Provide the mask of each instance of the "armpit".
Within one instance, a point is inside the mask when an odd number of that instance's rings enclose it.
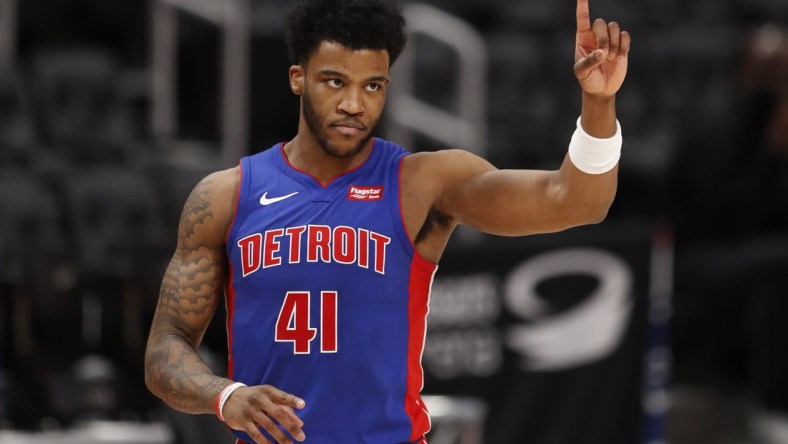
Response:
[[[435,208],[431,208],[421,229],[415,239],[413,244],[418,244],[426,240],[428,236],[437,230],[446,231],[451,229],[452,225],[452,218],[448,215]]]

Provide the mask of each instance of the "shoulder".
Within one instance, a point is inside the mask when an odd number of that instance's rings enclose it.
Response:
[[[239,189],[240,175],[240,168],[236,167],[212,173],[202,179],[194,188],[190,194],[184,206],[181,219],[180,235],[200,231],[204,241],[212,240],[218,243],[222,243],[232,221],[235,211]]]
[[[457,222],[455,211],[451,203],[457,199],[452,196],[462,196],[465,192],[465,186],[478,176],[495,169],[487,161],[465,150],[450,149],[433,152],[421,152],[409,155],[404,158],[401,170],[400,191],[402,213],[406,229],[422,256],[434,262],[438,261]]]
[[[190,199],[193,197],[205,200],[209,203],[219,204],[228,200],[237,194],[240,180],[240,168],[237,166],[232,168],[211,173],[205,177],[196,185],[191,194]]]
[[[449,217],[453,215],[452,205],[446,203],[455,200],[456,196],[463,196],[468,185],[474,182],[475,178],[495,169],[491,164],[482,158],[468,151],[460,149],[449,149],[433,152],[421,152],[406,156],[403,160],[401,172],[401,196],[405,212],[409,214],[415,214],[418,220],[422,220],[432,213],[443,215]],[[413,232],[420,232],[420,225],[418,230]]]

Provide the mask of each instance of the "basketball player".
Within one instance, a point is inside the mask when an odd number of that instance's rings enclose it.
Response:
[[[193,189],[181,216],[177,248],[162,283],[160,298],[150,333],[145,362],[147,387],[172,407],[188,413],[216,413],[244,443],[289,443],[293,440],[320,443],[422,443],[431,425],[420,395],[423,380],[420,359],[424,344],[428,295],[437,264],[453,230],[461,223],[497,235],[516,236],[556,231],[603,220],[615,195],[621,138],[615,114],[615,96],[625,77],[631,37],[615,23],[589,19],[588,0],[577,1],[577,27],[574,71],[582,91],[582,112],[562,166],[557,171],[501,170],[465,150],[451,150],[410,154],[391,142],[372,137],[386,99],[390,67],[404,47],[403,20],[396,6],[387,0],[306,0],[289,15],[287,38],[294,64],[289,69],[290,87],[301,103],[298,133],[291,140],[241,160],[239,166],[207,176]],[[229,377],[214,375],[195,352],[223,294],[228,314]]]

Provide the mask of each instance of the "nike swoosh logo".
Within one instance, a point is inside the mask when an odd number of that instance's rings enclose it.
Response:
[[[261,196],[260,201],[259,201],[261,205],[265,206],[284,200],[289,198],[297,194],[298,194],[298,192],[294,192],[290,194],[282,196],[270,198],[267,197],[268,192],[266,192]]]

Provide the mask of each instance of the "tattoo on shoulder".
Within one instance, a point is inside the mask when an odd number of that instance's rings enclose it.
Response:
[[[195,234],[195,228],[200,225],[204,225],[209,218],[215,217],[210,202],[215,184],[210,176],[198,184],[193,190],[189,196],[185,204],[181,215],[180,230],[179,234],[182,240],[190,240]]]

